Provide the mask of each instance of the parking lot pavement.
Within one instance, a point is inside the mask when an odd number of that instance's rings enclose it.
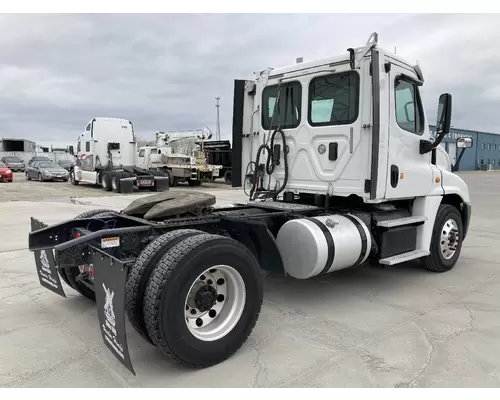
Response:
[[[17,172],[14,176],[12,183],[6,183],[0,182],[0,202],[11,201],[33,201],[57,199],[66,199],[72,197],[76,198],[85,197],[115,197],[132,196],[138,194],[137,190],[132,194],[127,195],[104,191],[100,187],[81,183],[77,185],[73,185],[69,182],[65,182],[57,181],[53,182],[49,181],[44,182],[32,181],[27,181],[24,174]],[[218,191],[232,189],[229,185],[225,184],[220,179],[214,183],[203,183],[201,187],[191,187],[185,183],[180,184],[171,190],[207,190]],[[151,194],[149,191],[143,192],[140,193]]]
[[[299,281],[273,274],[265,278],[265,302],[256,328],[242,349],[227,361],[209,369],[193,371],[176,365],[143,340],[127,325],[131,358],[137,375],[131,375],[110,354],[101,339],[95,305],[65,286],[68,298],[64,299],[42,288],[38,283],[32,254],[26,250],[30,215],[50,224],[69,218],[89,209],[102,206],[121,209],[136,195],[80,198],[73,202],[62,197],[56,201],[11,201],[0,204],[0,386],[73,387],[248,387],[257,386],[318,387],[498,387],[500,383],[500,254],[498,222],[499,218],[500,173],[462,173],[470,186],[473,205],[473,218],[460,261],[452,271],[442,274],[426,272],[415,263],[386,268],[359,268],[340,271],[318,279]],[[245,199],[239,191],[212,189],[221,204]]]

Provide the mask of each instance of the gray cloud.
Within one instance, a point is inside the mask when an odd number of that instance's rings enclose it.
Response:
[[[276,67],[292,63],[300,55],[307,60],[345,52],[347,47],[363,45],[372,31],[378,31],[381,46],[391,50],[396,46],[398,54],[413,62],[418,59],[426,80],[423,91],[429,119],[433,124],[439,93],[450,92],[454,97],[453,125],[457,127],[500,132],[500,125],[495,117],[500,99],[500,56],[495,48],[500,38],[500,17],[496,15],[350,15],[346,14],[262,15],[215,14],[93,15],[1,15],[0,23],[3,28],[0,46],[0,136],[72,142],[89,120],[96,116],[118,116],[132,120],[142,138],[152,137],[155,130],[194,129],[207,125],[215,132],[215,96],[221,96],[221,132],[227,139],[231,135],[233,79],[252,78],[254,72],[270,66]]]

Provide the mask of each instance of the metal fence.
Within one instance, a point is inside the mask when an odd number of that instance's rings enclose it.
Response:
[[[53,161],[57,162],[61,160],[68,160],[73,161],[75,157],[68,153],[63,153],[55,152],[51,153],[47,152],[4,152],[0,151],[0,158],[5,157],[18,157],[27,165],[30,159],[35,156],[39,157],[44,156],[42,157],[47,157]]]

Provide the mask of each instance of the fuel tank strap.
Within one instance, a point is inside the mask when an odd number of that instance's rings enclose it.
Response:
[[[310,221],[317,225],[323,233],[325,237],[327,244],[328,253],[327,260],[323,269],[319,275],[326,274],[331,267],[333,263],[335,255],[335,246],[333,238],[328,228],[324,224],[317,220],[313,218],[306,217],[305,219]]]
[[[366,233],[358,219],[349,214],[344,214],[343,216],[351,221],[356,227],[357,228],[360,235],[361,241],[361,249],[359,257],[355,264],[352,266],[356,266],[360,264],[361,262],[365,257],[368,249],[367,248],[367,242],[368,242]]]

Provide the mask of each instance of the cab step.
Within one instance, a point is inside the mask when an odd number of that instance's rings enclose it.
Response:
[[[428,218],[424,216],[409,216],[411,217],[406,217],[387,220],[377,222],[377,226],[379,227],[388,228],[392,228],[396,227],[409,225],[418,224],[425,222]]]
[[[396,255],[379,260],[379,263],[385,265],[389,265],[389,266],[405,262],[427,256],[431,253],[427,250],[422,250],[418,249],[420,250],[415,250],[408,252]]]

